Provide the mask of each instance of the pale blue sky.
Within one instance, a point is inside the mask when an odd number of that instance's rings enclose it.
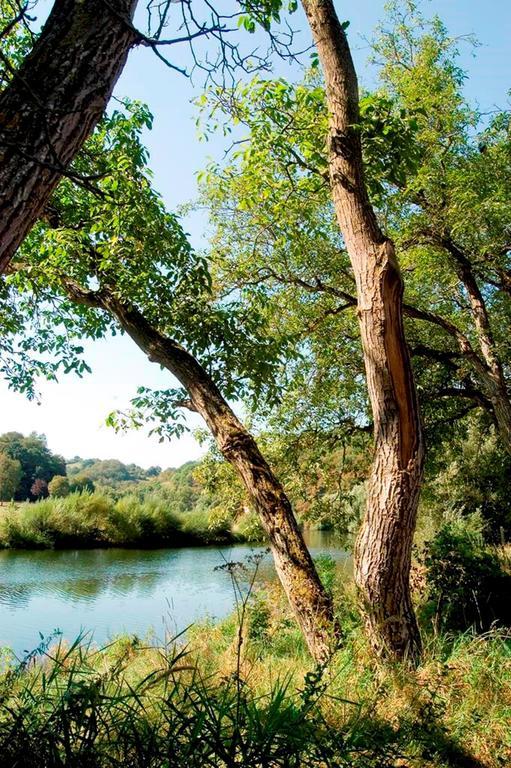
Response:
[[[126,405],[138,385],[159,387],[172,386],[169,376],[148,361],[128,338],[117,338],[88,345],[87,354],[93,373],[82,380],[72,376],[62,376],[59,385],[42,383],[42,404],[29,403],[20,395],[8,391],[5,382],[0,382],[1,411],[0,430],[38,431],[46,434],[50,447],[68,457],[78,454],[85,457],[114,458],[147,466],[152,465],[175,466],[200,455],[201,449],[190,435],[163,445],[139,431],[119,436],[104,426],[105,415],[112,409]],[[165,67],[150,51],[143,49],[132,53],[115,92],[119,96],[127,96],[145,101],[155,116],[153,131],[147,137],[156,184],[170,208],[192,199],[195,193],[195,176],[210,156],[219,156],[224,148],[220,139],[204,144],[198,142],[195,124],[196,112],[190,101],[201,92],[200,77],[195,84]],[[481,44],[475,52],[461,43],[462,61],[470,76],[466,90],[484,110],[507,103],[507,91],[511,87],[510,66],[511,3],[506,0],[433,0],[422,5],[426,14],[439,13],[453,36],[475,33]],[[373,76],[366,62],[368,51],[364,38],[368,38],[383,15],[384,0],[358,0],[352,3],[338,3],[339,16],[350,21],[349,35],[361,82],[370,85]],[[204,236],[204,223],[197,215],[186,223],[193,242],[198,245]],[[298,66],[277,62],[277,74],[291,78],[299,76]],[[293,27],[304,30],[302,40],[308,40],[305,22],[297,13],[292,20]]]

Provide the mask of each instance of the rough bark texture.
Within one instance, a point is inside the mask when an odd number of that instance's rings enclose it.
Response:
[[[179,344],[163,335],[146,320],[138,310],[119,300],[106,290],[96,293],[82,290],[68,281],[65,285],[71,298],[77,301],[106,309],[149,358],[162,366],[175,376],[187,391],[193,408],[203,417],[213,435],[219,450],[240,476],[268,535],[277,573],[303,633],[312,656],[319,664],[327,661],[335,648],[337,632],[333,616],[332,602],[322,586],[284,490],[261,453],[254,439],[237,418],[208,374],[196,359]]]
[[[375,459],[369,483],[367,511],[356,546],[355,578],[364,604],[370,640],[378,652],[399,659],[416,659],[420,652],[420,637],[411,601],[409,581],[412,545],[422,473],[424,451],[415,385],[403,329],[402,282],[392,243],[381,231],[368,198],[364,180],[360,138],[355,126],[359,124],[358,83],[347,40],[330,0],[301,0],[313,34],[324,75],[329,113],[329,164],[331,188],[337,217],[351,261],[356,281],[358,309],[368,388],[374,419]]]
[[[130,22],[138,0],[56,0],[40,36],[20,68],[13,74],[11,83],[0,95],[0,272],[4,271],[15,251],[36,221],[62,174],[92,131],[102,114],[136,37]]]

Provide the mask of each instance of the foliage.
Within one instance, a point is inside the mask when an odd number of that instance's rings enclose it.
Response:
[[[383,227],[396,241],[406,283],[406,302],[423,316],[407,318],[407,329],[429,445],[440,447],[452,439],[457,423],[473,408],[485,409],[492,419],[493,407],[484,373],[488,365],[484,342],[453,253],[472,271],[488,316],[492,353],[508,379],[509,371],[510,272],[509,253],[510,188],[509,113],[501,109],[489,120],[468,102],[464,93],[465,74],[458,64],[458,45],[438,18],[426,19],[413,1],[393,2],[372,46],[381,81],[377,90],[362,94],[360,130],[369,190]],[[206,130],[236,131],[232,152],[199,175],[203,205],[209,209],[212,227],[211,256],[214,285],[221,294],[235,292],[251,306],[258,301],[269,319],[270,333],[287,337],[285,385],[277,407],[270,413],[258,406],[256,416],[273,421],[277,439],[296,445],[318,438],[315,453],[351,439],[355,430],[370,428],[356,319],[353,278],[332,211],[326,161],[327,116],[322,82],[314,69],[298,83],[258,78],[227,93],[211,90],[199,101]]]
[[[68,178],[62,181],[52,201],[51,214],[32,231],[6,284],[7,294],[25,302],[25,339],[35,347],[42,336],[46,339],[47,355],[58,366],[60,334],[70,341],[96,339],[119,332],[115,321],[108,313],[69,299],[67,294],[90,290],[90,285],[96,285],[99,294],[106,289],[137,309],[160,332],[186,347],[206,367],[226,397],[235,399],[250,391],[259,397],[276,398],[276,377],[280,364],[280,340],[273,341],[263,330],[266,320],[259,308],[247,309],[233,296],[218,302],[211,292],[211,280],[206,258],[192,250],[178,217],[166,210],[158,193],[152,188],[147,151],[142,142],[142,132],[151,126],[151,115],[143,105],[126,101],[123,107],[105,118],[74,163],[76,173],[99,176],[96,186],[76,187]],[[154,392],[140,385],[130,410],[109,416],[110,425],[140,427],[147,421],[155,423],[154,431],[163,436],[179,435],[186,426],[182,421],[183,391],[170,388]],[[68,354],[70,371],[80,365]],[[54,315],[40,316],[48,306]],[[39,302],[29,302],[35,291]]]
[[[19,486],[22,475],[22,469],[20,461],[13,459],[4,453],[0,453],[0,501],[8,501],[14,498],[16,492]]]
[[[50,496],[55,497],[63,497],[67,496],[70,492],[70,485],[69,481],[67,477],[62,475],[56,475],[48,484],[48,492]]]
[[[69,486],[71,492],[80,492],[85,491],[91,493],[95,492],[95,486],[93,482],[89,477],[79,474],[77,475],[73,475],[70,481]]]
[[[486,541],[496,544],[508,541],[511,537],[511,498],[509,492],[509,478],[511,474],[511,458],[502,446],[494,425],[489,426],[483,421],[473,418],[465,424],[465,429],[451,438],[450,442],[431,461],[432,466],[426,484],[424,496],[425,511],[438,523],[448,514],[453,513],[464,516],[478,512],[484,521],[483,534]]]
[[[44,498],[48,496],[48,484],[43,478],[36,477],[30,489],[30,492],[33,498],[37,499]]]
[[[326,554],[322,554],[313,559],[319,576],[327,592],[332,595],[336,579],[336,571],[337,567],[334,558],[330,555]]]
[[[138,483],[155,476],[155,468],[145,470],[135,464],[125,464],[116,459],[101,460],[97,459],[83,459],[76,457],[66,463],[68,476],[71,483],[82,482],[87,479],[95,486],[105,486],[122,489],[127,484]]]
[[[482,535],[483,524],[480,517],[475,513],[465,518],[457,517],[444,523],[431,541],[427,542],[424,548],[423,561],[426,568],[427,611],[438,631],[461,631],[473,627],[479,632],[486,631],[494,625],[511,626],[511,612],[509,602],[511,587],[511,575],[504,570],[495,554],[485,548]]]
[[[0,515],[0,546],[18,548],[62,547],[129,546],[174,546],[243,540],[242,531],[233,532],[231,519],[226,518],[214,521],[206,511],[197,510],[184,513],[175,510],[169,498],[154,492],[141,499],[134,495],[124,495],[117,500],[98,492],[91,494],[83,491],[74,492],[62,497],[56,496],[34,503],[4,508]]]
[[[266,535],[262,526],[259,515],[255,511],[249,510],[237,518],[234,527],[235,532],[244,540],[251,542],[260,542],[266,540]]]
[[[155,480],[155,481],[168,498],[172,500],[173,507],[180,513],[185,513],[197,508],[208,509],[210,505],[207,495],[204,491],[204,484],[197,475],[199,463],[194,461],[190,461],[176,468],[170,468],[162,472]]]
[[[0,435],[0,452],[19,462],[21,466],[22,475],[14,496],[15,500],[23,500],[37,498],[44,490],[41,483],[47,483],[56,475],[65,475],[66,470],[64,460],[61,456],[51,453],[47,446],[45,437],[34,433],[26,437],[17,432],[10,432]],[[32,489],[36,483],[36,494]]]

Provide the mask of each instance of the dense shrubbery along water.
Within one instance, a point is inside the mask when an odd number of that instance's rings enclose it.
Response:
[[[141,499],[133,494],[116,499],[100,493],[74,493],[64,498],[50,498],[34,503],[5,506],[0,510],[0,546],[18,548],[85,547],[110,546],[174,546],[232,541],[243,538],[242,529],[234,530],[229,519],[212,516],[207,510],[184,513],[176,513],[167,499],[154,495]]]

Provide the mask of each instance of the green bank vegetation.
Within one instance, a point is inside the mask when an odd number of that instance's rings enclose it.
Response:
[[[135,464],[127,465],[117,460],[82,459],[77,456],[67,462],[49,451],[44,436],[33,434],[27,437],[13,431],[0,436],[0,485],[4,490],[4,498],[9,498],[0,507],[0,548],[57,548],[123,546],[177,547],[191,545],[264,540],[264,535],[255,515],[248,507],[241,490],[213,457],[164,470],[156,466],[145,470]],[[15,474],[11,473],[11,463],[17,465]]]
[[[328,560],[318,564],[328,587],[334,590],[346,633],[343,644],[327,669],[314,667],[280,588],[275,584],[238,603],[238,611],[219,625],[205,624],[192,627],[186,647],[178,640],[155,646],[152,640],[125,636],[103,649],[94,648],[84,637],[72,645],[52,640],[18,664],[5,657],[0,684],[0,747],[7,765],[35,766],[179,766],[229,768],[236,766],[337,768],[342,765],[363,768],[448,768],[456,766],[502,768],[511,760],[511,637],[496,628],[485,633],[437,634],[428,620],[423,623],[425,649],[422,662],[414,672],[400,665],[379,666],[365,641],[353,588],[336,583]],[[421,612],[425,615],[433,611],[434,596]],[[229,571],[236,581],[241,577],[238,564]]]
[[[106,495],[85,492],[71,494],[64,498],[49,498],[32,504],[28,503],[3,507],[0,513],[0,546],[12,548],[60,548],[118,546],[150,546],[169,547],[228,542],[235,541],[238,537],[229,520],[216,519],[204,511],[199,510],[185,514],[173,511],[171,502],[163,497],[149,496],[144,499],[131,495],[116,500]]]

